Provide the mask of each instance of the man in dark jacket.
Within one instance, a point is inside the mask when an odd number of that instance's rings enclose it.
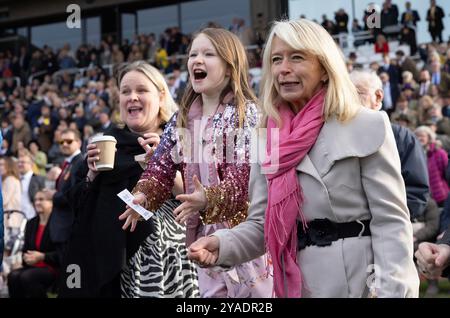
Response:
[[[336,29],[337,33],[348,33],[348,24],[349,18],[346,12],[341,7],[335,14]]]
[[[414,220],[423,214],[429,198],[429,189],[428,172],[426,160],[421,144],[410,130],[397,124],[391,124],[400,158],[401,164],[401,170],[402,176],[405,182],[407,197],[407,203],[411,220]]]
[[[408,128],[392,123],[392,127],[398,150],[401,163],[401,171],[405,184],[407,196],[407,203],[410,213],[410,217],[413,221],[424,213],[429,197],[429,189],[428,172],[425,155],[419,142],[413,133]],[[375,73],[363,72],[352,72],[351,77],[360,95],[361,102],[363,106],[376,110],[380,110],[384,96],[381,81]]]
[[[428,29],[434,43],[437,39],[439,39],[439,43],[443,43],[442,36],[442,32],[444,28],[443,21],[442,21],[445,16],[445,14],[442,8],[436,5],[436,1],[435,0],[431,0],[430,3],[430,7],[427,12]]]
[[[78,169],[78,165],[83,161],[83,158],[80,150],[81,146],[81,139],[78,131],[71,129],[66,129],[61,134],[61,138],[60,143],[61,151],[66,157],[66,158],[63,164],[61,173],[57,179],[55,184],[56,190],[53,197],[53,208],[52,217],[49,222],[49,225],[51,237],[57,248],[61,264],[65,246],[70,236],[74,220],[74,216],[70,204],[68,193],[75,183],[74,172]]]
[[[421,20],[418,11],[416,10],[411,9],[411,4],[409,1],[405,3],[406,11],[402,14],[401,19],[401,24],[405,26],[412,27],[415,29],[417,22]]]

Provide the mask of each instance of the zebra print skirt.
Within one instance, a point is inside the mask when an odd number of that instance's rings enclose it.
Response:
[[[187,258],[187,250],[185,244],[185,227],[177,223],[173,214],[173,210],[179,205],[179,201],[173,200],[167,200],[151,219],[155,227],[155,232],[150,234],[132,257],[128,259],[125,267],[121,274],[121,293],[123,298],[139,298],[143,297],[162,298],[176,298],[199,297],[198,281],[196,269],[195,265]]]

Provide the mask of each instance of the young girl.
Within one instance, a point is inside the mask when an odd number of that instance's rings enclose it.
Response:
[[[207,28],[195,36],[189,51],[188,68],[190,79],[178,113],[170,120],[159,145],[134,190],[135,203],[141,204],[149,210],[154,211],[169,197],[176,171],[180,170],[183,174],[185,194],[176,196],[182,203],[174,212],[177,222],[186,223],[187,233],[187,247],[199,237],[207,236],[221,228],[231,228],[246,219],[248,204],[250,130],[257,125],[258,114],[254,96],[247,82],[248,66],[244,48],[237,37],[227,30]],[[269,273],[266,258],[262,257],[238,266],[229,271],[218,272],[210,269],[198,268],[200,293],[202,297],[270,297],[272,292],[272,279]],[[133,231],[140,216],[131,209],[127,209],[119,218],[125,221],[124,230],[130,226]]]

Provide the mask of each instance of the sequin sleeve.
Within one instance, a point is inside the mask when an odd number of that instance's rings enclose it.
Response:
[[[256,125],[258,116],[257,110],[255,105],[251,104],[248,109],[244,128],[237,133],[231,134],[232,138],[230,138],[230,130],[226,131],[224,138],[224,147],[226,148],[227,140],[233,144],[232,150],[233,156],[233,161],[226,160],[220,164],[218,169],[220,182],[217,186],[205,187],[206,196],[208,201],[206,209],[200,212],[203,223],[208,224],[218,223],[227,221],[232,228],[246,219],[249,204],[248,199],[248,186],[250,170],[249,156],[251,131]],[[227,158],[225,154],[223,158]]]
[[[206,187],[205,190],[208,203],[206,209],[200,212],[204,224],[213,224],[227,221],[230,225],[232,227],[244,221],[247,215],[248,203],[248,181],[250,168],[248,164],[233,165],[231,164],[225,164],[223,168],[223,180],[218,186]]]
[[[176,171],[179,170],[180,166],[176,161],[176,114],[174,114],[167,124],[162,136],[160,143],[153,154],[148,161],[146,170],[142,174],[140,179],[132,191],[133,194],[138,192],[145,193],[147,200],[144,206],[151,211],[155,211],[162,206],[165,201],[171,197]]]

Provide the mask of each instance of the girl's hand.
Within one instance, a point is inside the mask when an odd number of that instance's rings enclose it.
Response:
[[[207,200],[205,191],[202,185],[196,176],[194,176],[193,179],[195,190],[192,194],[183,194],[176,196],[176,199],[183,203],[174,210],[174,214],[176,217],[176,221],[181,224],[184,224],[189,217],[196,212],[200,211],[205,209],[207,205]]]

